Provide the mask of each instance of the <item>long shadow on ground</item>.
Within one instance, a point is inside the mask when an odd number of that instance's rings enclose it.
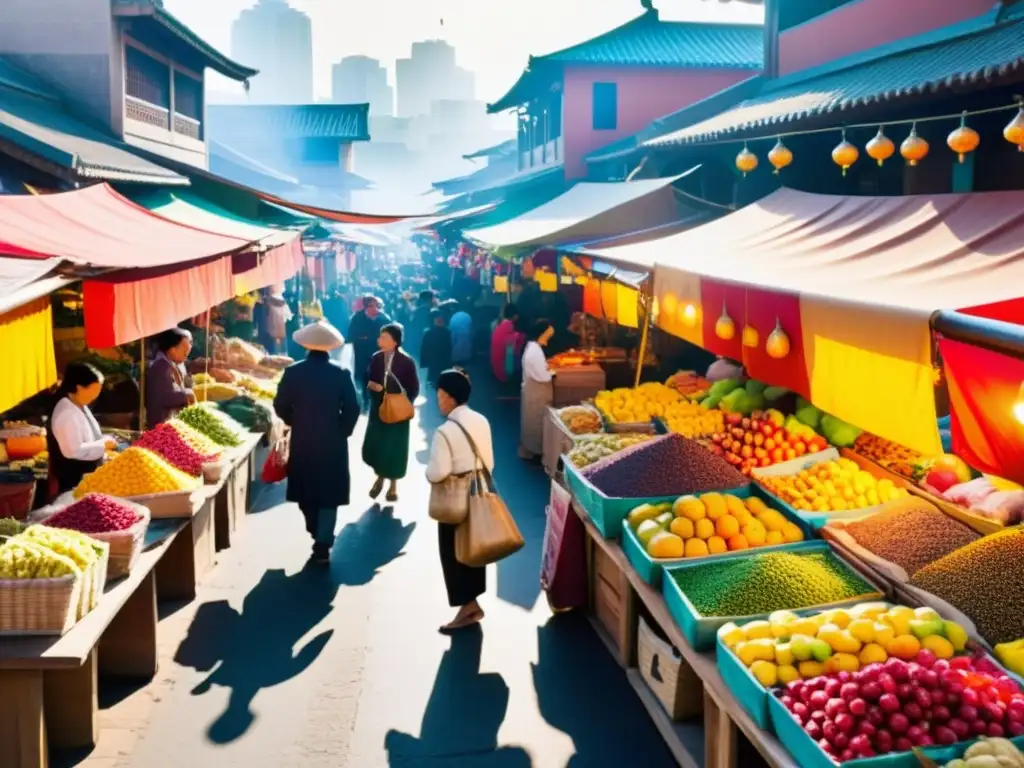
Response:
[[[336,585],[359,586],[368,584],[378,573],[380,569],[402,555],[416,526],[416,522],[404,524],[393,516],[393,508],[374,505],[357,520],[345,525],[337,537],[332,552],[331,573]]]

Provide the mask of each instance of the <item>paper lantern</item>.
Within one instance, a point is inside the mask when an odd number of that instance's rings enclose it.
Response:
[[[845,176],[848,169],[855,163],[859,156],[859,150],[853,144],[846,140],[845,130],[842,135],[842,141],[832,150],[832,158],[834,162],[842,168],[842,174]]]
[[[750,348],[755,348],[758,346],[759,338],[759,334],[754,326],[746,325],[743,329],[741,337],[743,346]]]
[[[758,158],[754,153],[750,152],[745,144],[743,148],[736,157],[735,162],[737,169],[741,171],[744,176],[756,169],[758,165]]]
[[[675,317],[679,304],[678,299],[674,293],[667,293],[663,298],[661,307],[668,317]]]
[[[964,163],[965,155],[977,149],[980,143],[980,136],[976,131],[966,125],[966,110],[962,115],[959,127],[950,133],[947,138],[947,144],[952,151],[957,153],[960,164]]]
[[[917,134],[915,125],[908,136],[900,145],[900,152],[910,166],[916,166],[918,162],[926,157],[929,151],[929,146],[928,142]]]
[[[882,166],[885,160],[889,159],[895,152],[895,145],[884,133],[882,128],[880,127],[876,135],[867,144],[865,148],[868,156],[877,161],[878,166]]]
[[[683,324],[691,329],[697,325],[698,314],[696,306],[692,304],[687,304],[682,308],[681,315]]]
[[[1006,125],[1003,131],[1004,138],[1009,142],[1016,145],[1019,152],[1024,152],[1024,107],[1021,107],[1011,122]]]
[[[735,334],[735,324],[727,312],[726,306],[723,304],[722,314],[716,322],[715,329],[715,333],[720,339],[728,341],[734,338]]]
[[[780,137],[775,145],[770,151],[767,156],[769,161],[775,169],[774,174],[778,175],[781,170],[791,164],[793,159],[793,153],[785,146]]]
[[[791,349],[791,344],[789,338],[782,328],[779,320],[777,318],[775,327],[769,335],[765,346],[765,350],[768,355],[774,359],[783,359],[788,355]]]

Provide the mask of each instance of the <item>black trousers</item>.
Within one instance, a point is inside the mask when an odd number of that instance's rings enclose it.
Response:
[[[457,560],[455,554],[455,534],[457,526],[442,523],[438,523],[440,557],[449,603],[451,607],[460,607],[473,601],[486,592],[486,568],[468,567]]]

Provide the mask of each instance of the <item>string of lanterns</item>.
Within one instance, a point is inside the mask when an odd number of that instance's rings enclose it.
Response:
[[[910,125],[911,131],[898,147],[899,153],[909,166],[917,166],[930,152],[930,144],[916,132],[918,123],[955,119],[958,115],[944,115],[919,119],[848,126],[841,129],[841,141],[831,152],[833,162],[840,167],[844,176],[860,157],[860,151],[856,145],[847,140],[846,133],[848,129],[878,126],[877,134],[864,146],[865,153],[881,167],[885,161],[896,155],[897,147],[884,131],[885,126]],[[1003,129],[1003,139],[1017,147],[1018,151],[1024,152],[1024,105],[1018,100],[1017,104],[960,113],[960,125],[948,134],[946,144],[957,156],[960,163],[965,162],[966,156],[980,146],[981,138],[977,131],[966,124],[970,116],[1009,110],[1017,107],[1017,114]],[[793,163],[793,152],[783,143],[783,136],[805,135],[836,130],[832,128],[779,134],[774,146],[766,155],[776,175]],[[745,141],[742,149],[735,158],[735,166],[744,176],[758,168],[759,159]]]
[[[655,314],[664,313],[676,318],[689,328],[695,328],[699,321],[699,314],[696,305],[691,302],[681,306],[673,293],[662,297],[662,306],[659,313],[657,300],[655,304]],[[776,360],[781,360],[788,356],[791,350],[791,341],[782,326],[780,318],[776,318],[775,326],[766,339],[764,349],[767,355]],[[736,324],[729,314],[725,303],[723,302],[722,311],[714,326],[715,336],[724,341],[730,341],[736,337]],[[741,334],[741,343],[745,348],[754,349],[760,345],[760,335],[755,327],[748,323],[743,326]]]

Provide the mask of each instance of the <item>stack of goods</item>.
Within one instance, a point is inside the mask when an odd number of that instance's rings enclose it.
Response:
[[[284,355],[268,355],[263,357],[261,364],[263,367],[281,370],[290,366],[296,361],[292,358]]]
[[[605,434],[582,436],[576,442],[575,446],[568,454],[570,461],[578,468],[586,467],[622,450],[651,439],[652,435],[633,433],[619,433],[617,434]]]
[[[998,644],[994,646],[994,653],[997,659],[1008,669],[1019,676],[1024,676],[1024,638],[1012,641]]]
[[[910,577],[929,564],[979,539],[980,535],[962,523],[943,513],[926,500],[912,495],[886,502],[879,511],[863,519],[847,523],[841,528],[859,545],[873,554],[898,566]]]
[[[1024,755],[1012,741],[1002,737],[988,738],[983,737],[978,741],[972,744],[965,750],[963,755],[945,764],[944,768],[1024,768]]]
[[[689,400],[702,400],[707,394],[712,384],[708,379],[697,375],[691,371],[680,371],[670,377],[666,382],[666,386],[676,389],[683,397]]]
[[[243,390],[237,385],[215,382],[199,383],[194,386],[194,392],[197,399],[201,402],[219,402],[239,396]]]
[[[98,573],[94,567],[103,561],[110,549],[107,544],[77,531],[52,528],[46,525],[31,525],[20,534],[9,539],[0,549],[0,579],[7,578],[26,579],[59,578],[67,576],[85,577],[78,612],[79,619],[95,606],[101,594],[106,572]],[[5,577],[4,573],[17,574]]]
[[[913,479],[924,488],[930,492],[940,496],[956,486],[969,483],[972,478],[972,473],[967,464],[957,456],[950,454],[946,454],[933,458],[920,458],[913,463]]]
[[[871,433],[863,432],[854,441],[853,450],[858,454],[873,461],[891,472],[909,480],[913,479],[915,472],[915,464],[923,457],[918,452]]]
[[[202,482],[178,469],[160,456],[146,449],[132,446],[122,453],[115,459],[103,465],[93,472],[86,475],[73,492],[73,497],[78,500],[91,492],[126,498],[162,493],[170,493],[197,490]]]
[[[1024,521],[1024,491],[1018,486],[998,478],[985,476],[971,479],[971,471],[958,457],[947,455],[938,458],[921,460],[918,464],[918,482],[923,489],[942,500],[961,508],[992,523],[994,527],[1019,524]]]
[[[216,336],[210,339],[214,359],[219,362],[224,362],[230,367],[259,366],[265,356],[264,352],[254,345],[237,338],[224,339]]]
[[[273,400],[276,395],[276,384],[266,379],[258,378],[251,376],[244,375],[239,377],[238,384],[244,391],[253,396],[262,399],[269,400]]]
[[[875,589],[828,551],[791,552],[773,551],[732,559],[722,559],[669,571],[671,578],[702,617],[725,617],[767,614],[780,610],[805,608],[845,601],[876,593]]]
[[[219,446],[228,447],[236,447],[242,444],[245,432],[244,428],[228,415],[214,408],[206,407],[202,405],[194,405],[180,411],[176,418],[207,437]]]
[[[726,414],[724,427],[712,434],[710,450],[749,476],[755,468],[766,467],[825,450],[828,446],[824,438],[817,435],[806,424],[788,422],[780,411],[770,409],[766,411],[755,411],[748,417],[735,413]]]
[[[634,389],[621,388],[609,391],[604,389],[595,396],[594,403],[603,416],[611,423],[633,423],[648,422],[655,417],[664,417],[669,406],[682,402],[682,397],[678,391],[657,382],[647,382]]]
[[[577,435],[598,433],[602,431],[602,424],[600,414],[593,409],[585,406],[570,406],[560,409],[557,413],[563,425],[572,433]]]
[[[218,459],[217,451],[205,455],[196,450],[174,426],[169,423],[164,423],[144,433],[133,446],[149,450],[159,455],[176,468],[193,477],[200,477],[203,473],[203,465],[214,462]]]
[[[750,497],[745,500],[733,495],[712,492],[699,496],[683,496],[670,505],[640,505],[629,512],[627,522],[652,558],[695,558],[754,548],[802,541],[804,537],[799,527],[785,518],[780,511],[768,508],[760,498]]]
[[[708,409],[701,405],[687,400],[682,400],[666,407],[662,420],[669,431],[690,438],[695,438],[709,436],[722,431],[725,425],[726,415],[723,411],[715,409]]]
[[[994,645],[1013,641],[1024,637],[1024,581],[1014,576],[1024,561],[1024,530],[1012,529],[986,536],[953,552],[926,566],[913,575],[910,584],[941,599],[961,612],[972,621],[983,639]]]
[[[850,459],[842,458],[815,464],[794,475],[760,476],[757,481],[779,498],[797,510],[821,513],[839,512],[864,509],[910,495],[906,488],[900,488],[887,478],[877,479]]]
[[[39,471],[47,469],[48,457],[45,429],[22,421],[5,421],[0,429],[0,463],[5,463],[11,472],[27,471]]]
[[[839,447],[852,447],[861,434],[862,430],[818,409],[803,398],[797,398],[795,413],[796,419],[820,433],[833,445]]]
[[[607,497],[638,498],[682,495],[734,489],[746,485],[746,479],[722,459],[711,454],[696,442],[675,434],[657,437],[615,454],[582,470],[589,483]]]
[[[140,553],[148,522],[148,515],[145,508],[138,508],[120,499],[100,494],[89,494],[45,519],[45,525],[50,528],[77,531],[110,545],[110,559],[107,572],[108,579],[128,574]]]
[[[836,608],[803,618],[788,610],[775,611],[765,620],[752,621],[739,626],[730,622],[719,629],[718,637],[765,687],[842,672],[853,673],[872,664],[883,664],[892,659],[908,662],[923,658],[948,660],[965,651],[968,640],[967,632],[957,623],[944,619],[932,608],[912,608],[874,602],[859,604],[846,609]]]
[[[573,350],[565,351],[549,358],[548,363],[550,369],[557,370],[584,365],[591,362],[591,358],[587,354]]]
[[[218,445],[205,435],[179,419],[175,418],[164,423],[173,428],[190,447],[198,453],[205,456],[213,456],[219,459],[223,451],[223,447]]]
[[[217,382],[227,384],[237,384],[240,375],[231,369],[209,366],[209,361],[202,359],[189,363],[189,370],[193,372],[193,385],[207,384]]]
[[[233,419],[249,431],[263,433],[270,431],[274,417],[272,409],[265,401],[255,399],[247,395],[240,395],[231,399],[218,403],[218,409]]]

